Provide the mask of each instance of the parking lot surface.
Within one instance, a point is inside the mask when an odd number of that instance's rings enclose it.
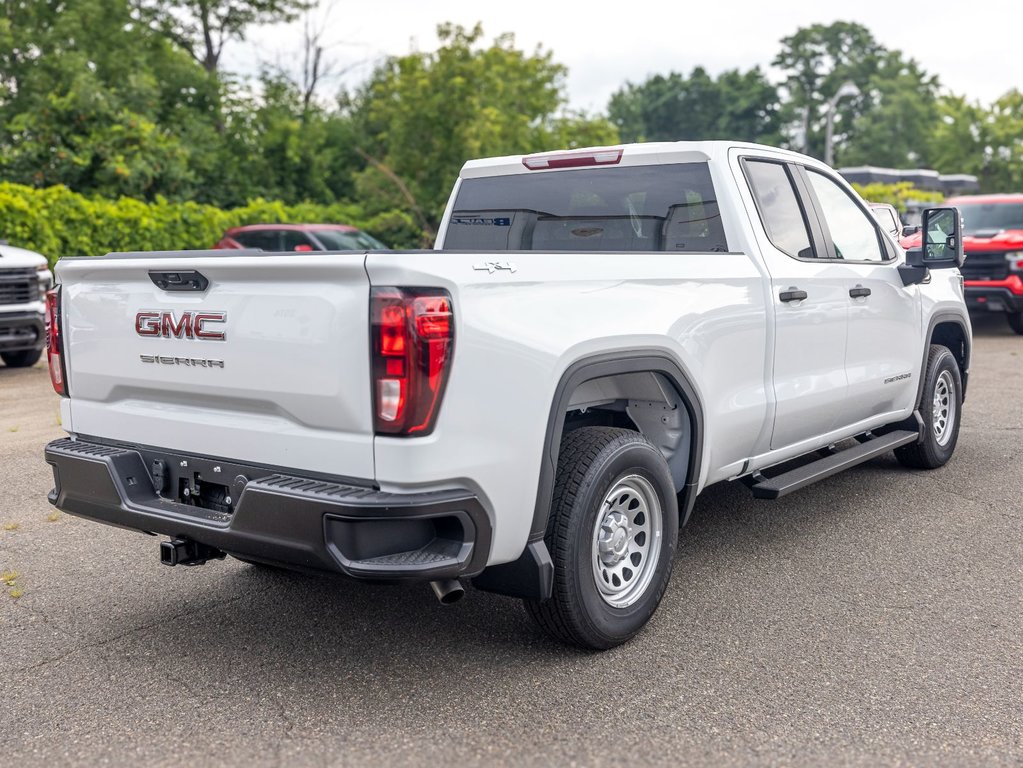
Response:
[[[228,559],[195,568],[161,566],[156,539],[55,513],[45,499],[53,480],[41,452],[46,441],[60,436],[58,404],[44,369],[0,369],[0,615],[0,764],[8,766],[71,764],[417,765],[526,764],[631,765],[1023,764],[1023,338],[1012,336],[1000,318],[977,319],[974,361],[958,449],[951,465],[934,472],[906,472],[889,455],[776,502],[755,501],[740,484],[714,485],[699,498],[691,524],[683,530],[672,582],[653,623],[628,645],[597,655],[556,646],[530,624],[517,600],[472,591],[454,606],[440,607],[427,586],[372,585],[261,569]]]

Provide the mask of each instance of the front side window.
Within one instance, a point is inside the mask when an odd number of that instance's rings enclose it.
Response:
[[[462,180],[445,236],[444,250],[642,251],[725,252],[729,249],[707,163],[681,163],[644,166],[625,166],[534,172]]]
[[[746,160],[745,165],[747,177],[768,237],[776,247],[791,256],[799,258],[815,258],[803,212],[788,170],[783,164],[766,161]]]
[[[836,182],[824,175],[807,168],[811,186],[821,208],[838,258],[853,261],[882,261],[886,259],[886,254],[881,248],[881,243],[873,216],[868,216]]]

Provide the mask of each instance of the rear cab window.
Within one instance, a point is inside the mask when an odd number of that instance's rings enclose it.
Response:
[[[766,232],[773,245],[790,256],[801,259],[815,258],[817,254],[812,246],[805,213],[799,201],[789,170],[784,164],[772,161],[747,159],[744,164],[746,176]]]
[[[444,250],[501,251],[648,251],[727,252],[729,248],[707,163],[677,163],[669,164],[559,170],[465,179],[461,181],[445,235]]]

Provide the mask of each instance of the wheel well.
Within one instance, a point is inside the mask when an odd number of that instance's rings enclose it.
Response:
[[[967,336],[963,327],[957,322],[948,321],[936,324],[932,331],[930,343],[945,346],[952,352],[958,363],[962,380],[962,393],[965,398],[970,358],[970,351]]]
[[[693,435],[692,421],[684,399],[666,375],[651,371],[641,371],[615,374],[583,381],[570,392],[564,412],[562,434],[587,426],[613,426],[637,431],[661,452],[669,466],[676,491],[682,491],[688,481]]]

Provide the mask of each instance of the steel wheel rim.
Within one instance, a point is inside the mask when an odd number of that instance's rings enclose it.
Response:
[[[955,385],[951,375],[948,371],[942,371],[936,381],[932,403],[932,429],[937,443],[941,446],[947,445],[952,436],[956,416]]]
[[[601,598],[613,608],[629,607],[643,596],[650,584],[658,565],[662,533],[662,506],[652,483],[640,475],[632,474],[620,477],[613,483],[600,504],[593,531],[591,551],[591,562],[593,577]]]

